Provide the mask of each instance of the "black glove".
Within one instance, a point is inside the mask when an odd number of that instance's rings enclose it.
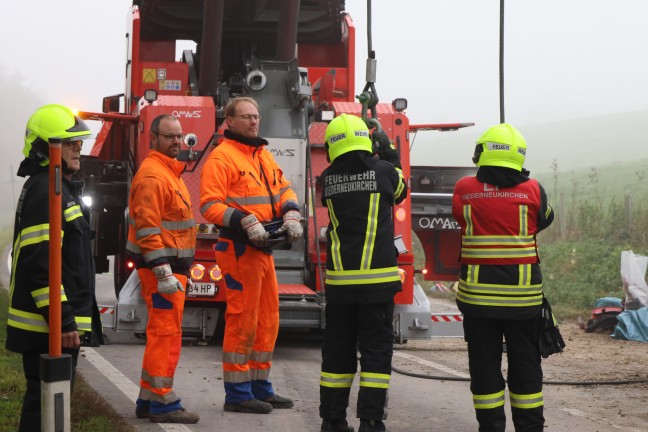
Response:
[[[393,146],[389,138],[384,132],[380,131],[374,131],[372,135],[372,139],[374,151],[378,155],[380,159],[392,163],[396,168],[401,168],[400,159],[398,152]]]
[[[540,319],[539,339],[538,341],[540,353],[543,358],[547,358],[553,354],[562,352],[566,345],[562,336],[558,328],[555,323],[550,304],[547,299],[543,296],[542,313]]]

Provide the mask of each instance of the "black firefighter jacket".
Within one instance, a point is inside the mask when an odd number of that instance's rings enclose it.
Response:
[[[394,244],[393,206],[407,197],[407,186],[400,169],[363,151],[352,151],[338,157],[322,174],[320,180],[323,186],[322,204],[328,207],[329,221],[327,232],[326,295],[328,303],[361,304],[385,303],[393,299],[394,294],[402,289],[397,266],[397,250]]]
[[[9,309],[6,348],[14,352],[25,353],[37,347],[48,346],[49,296],[49,267],[48,263],[49,249],[48,172],[46,167],[33,169],[23,188],[16,213],[13,242]],[[94,344],[102,342],[101,322],[95,296],[95,267],[91,247],[92,233],[89,223],[89,213],[80,198],[82,184],[64,179],[62,186],[62,271],[61,275],[62,323],[62,333],[77,330],[82,334],[92,332]]]

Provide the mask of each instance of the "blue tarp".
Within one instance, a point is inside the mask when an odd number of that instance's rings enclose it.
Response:
[[[611,335],[612,338],[646,342],[648,342],[648,307],[643,307],[635,310],[628,310],[624,311],[617,316],[618,320],[618,323]]]

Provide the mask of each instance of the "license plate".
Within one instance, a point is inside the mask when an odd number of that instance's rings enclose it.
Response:
[[[190,281],[189,285],[189,289],[187,295],[189,297],[212,297],[216,295],[218,291],[216,284],[212,282],[196,282]]]

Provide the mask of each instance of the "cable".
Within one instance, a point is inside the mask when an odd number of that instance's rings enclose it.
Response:
[[[576,386],[599,385],[624,385],[642,383],[647,383],[648,379],[641,379],[637,380],[627,380],[605,381],[559,381],[549,380],[543,381],[543,385],[569,385]],[[396,367],[392,366],[392,371],[402,375],[418,378],[442,381],[450,381],[471,382],[470,378],[446,376],[440,376],[421,374],[405,371]]]
[[[499,63],[500,93],[500,123],[505,123],[504,98],[504,27],[505,13],[504,0],[500,0],[500,42],[499,46],[500,50],[499,57]]]

